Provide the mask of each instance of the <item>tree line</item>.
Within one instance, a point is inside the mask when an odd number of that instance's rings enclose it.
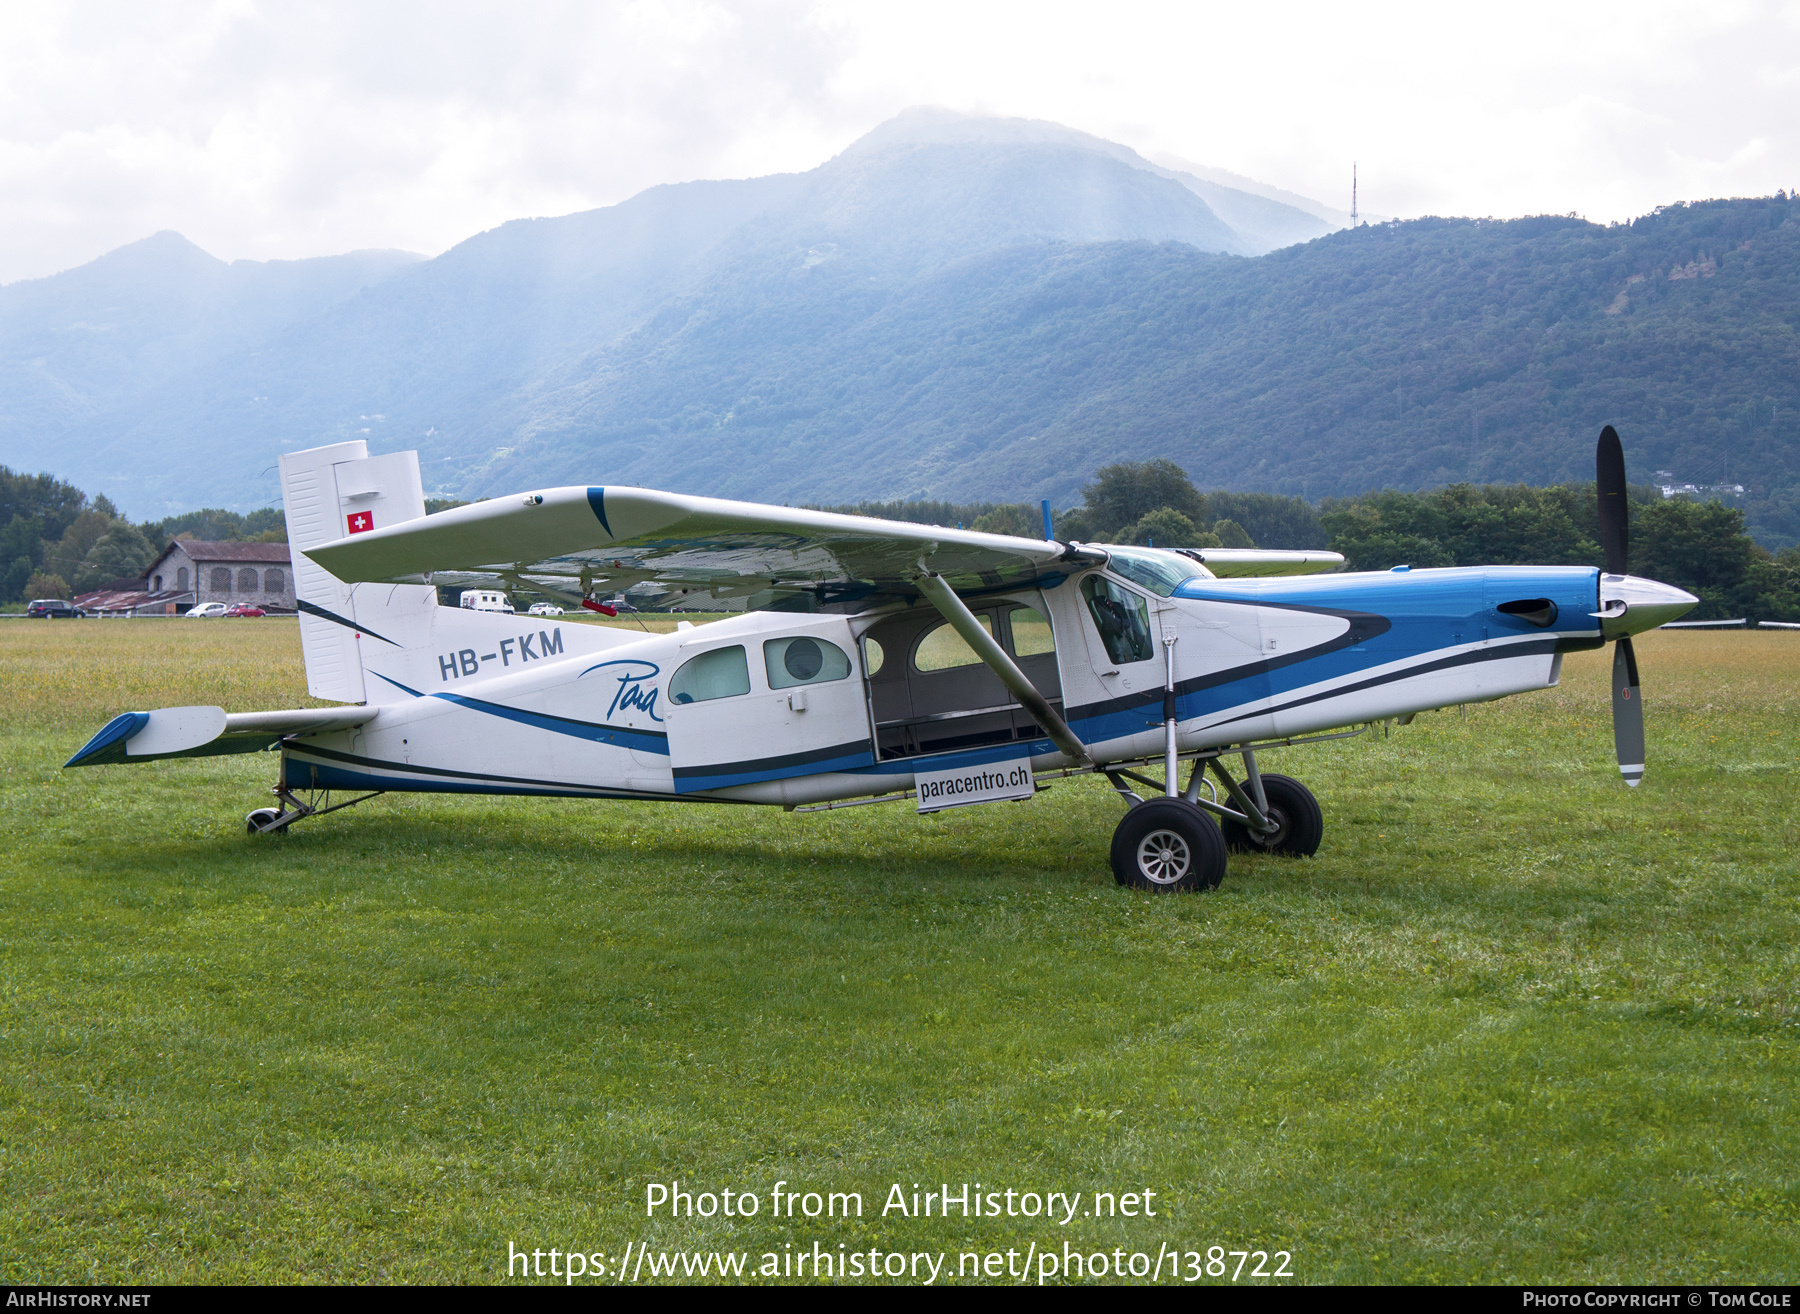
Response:
[[[1054,514],[1054,533],[1061,540],[1182,547],[1326,548],[1344,554],[1349,571],[1495,564],[1602,565],[1596,496],[1592,482],[1551,486],[1459,483],[1428,492],[1380,491],[1313,504],[1297,496],[1200,490],[1176,462],[1162,459],[1103,466],[1081,491],[1082,502]],[[1691,618],[1800,621],[1800,547],[1771,554],[1746,535],[1744,510],[1717,501],[1662,497],[1657,488],[1633,487],[1630,572],[1685,588],[1701,599]],[[1041,509],[1022,504],[896,502],[852,504],[817,508],[1041,538]]]
[[[156,521],[132,524],[104,494],[91,498],[75,486],[48,474],[26,475],[0,465],[0,603],[14,603],[35,598],[70,597],[121,581],[138,580],[173,539],[286,542],[285,522],[281,510],[269,507],[244,514],[213,508],[186,512]]]
[[[1343,553],[1350,571],[1500,564],[1602,565],[1594,485],[1455,484],[1429,492],[1380,491],[1313,504],[1292,495],[1201,490],[1175,461],[1158,459],[1103,466],[1081,490],[1081,502],[1053,513],[1053,531],[1060,540],[1176,547],[1326,548]],[[67,596],[140,577],[172,539],[287,541],[279,508],[242,513],[207,508],[133,526],[105,496],[93,497],[47,474],[25,476],[0,466],[0,560],[9,563],[0,579],[0,602]],[[1695,619],[1735,617],[1800,622],[1800,547],[1772,555],[1747,537],[1742,509],[1716,501],[1664,498],[1653,487],[1632,488],[1631,572],[1685,588],[1701,599]],[[1024,503],[903,501],[822,506],[818,509],[1037,538],[1042,536],[1041,509]],[[434,500],[429,512],[460,504]]]

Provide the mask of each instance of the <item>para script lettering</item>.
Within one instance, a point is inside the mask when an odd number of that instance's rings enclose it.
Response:
[[[617,684],[606,714],[608,721],[619,711],[642,710],[651,720],[661,723],[662,719],[656,709],[659,690],[651,684],[660,673],[660,668],[656,663],[634,659],[622,659],[598,664],[581,673],[583,677],[594,672],[603,671],[616,679]]]

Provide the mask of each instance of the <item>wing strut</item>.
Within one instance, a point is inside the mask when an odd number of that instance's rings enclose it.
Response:
[[[997,642],[978,621],[963,601],[940,576],[923,572],[913,581],[957,632],[1001,680],[1061,751],[1079,765],[1091,764],[1093,759],[1085,746]]]

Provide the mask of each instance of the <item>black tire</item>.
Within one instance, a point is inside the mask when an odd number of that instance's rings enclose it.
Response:
[[[1111,863],[1117,882],[1126,887],[1155,892],[1210,890],[1218,886],[1226,871],[1227,853],[1222,833],[1198,807],[1179,798],[1157,797],[1132,807],[1116,829],[1111,848]]]
[[[1309,857],[1316,853],[1323,836],[1322,812],[1314,795],[1300,782],[1284,775],[1264,773],[1261,777],[1271,819],[1279,823],[1280,829],[1271,836],[1258,835],[1243,824],[1226,819],[1221,822],[1224,839],[1230,852],[1295,857]]]

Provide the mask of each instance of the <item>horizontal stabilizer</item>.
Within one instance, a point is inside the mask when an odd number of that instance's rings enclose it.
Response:
[[[377,711],[366,707],[309,709],[230,714],[216,706],[194,706],[124,713],[114,718],[65,763],[65,767],[139,762],[181,757],[199,757],[262,751],[288,735],[344,729],[368,721]]]
[[[1220,578],[1301,575],[1329,572],[1342,567],[1345,559],[1340,553],[1320,550],[1275,550],[1220,548],[1189,549],[1189,554],[1200,559],[1214,575]]]

